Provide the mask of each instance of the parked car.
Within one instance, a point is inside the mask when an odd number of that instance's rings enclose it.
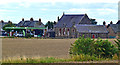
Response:
[[[23,34],[18,33],[13,35],[16,37],[23,37]]]

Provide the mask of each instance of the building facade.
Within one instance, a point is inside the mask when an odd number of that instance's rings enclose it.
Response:
[[[35,20],[32,18],[29,19],[31,20],[24,20],[24,17],[21,22],[20,20],[19,24],[18,22],[18,27],[32,27],[41,28],[45,28],[45,26],[42,22],[40,18],[38,19],[40,20]],[[28,32],[26,33],[34,33],[32,34],[37,35],[41,36],[45,35],[45,31],[46,33],[45,29],[31,29],[27,30],[24,30]]]
[[[63,14],[61,18],[60,17],[60,20],[58,16],[58,21],[56,25],[54,26],[55,36],[59,38],[77,38],[83,35],[86,37],[91,37],[92,39],[92,37],[96,38],[100,37],[103,38],[107,38],[108,36],[108,32],[106,27],[102,25],[103,26],[93,25],[91,21],[87,15],[88,14],[80,14],[76,15],[72,14]],[[96,28],[101,28],[99,29],[94,29]]]
[[[120,38],[120,21],[119,21],[115,24],[109,24],[107,28],[109,32],[108,36],[110,37],[108,38]]]

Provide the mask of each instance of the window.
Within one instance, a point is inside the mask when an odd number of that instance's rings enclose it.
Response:
[[[67,35],[69,36],[69,28],[67,31]]]
[[[63,35],[65,35],[65,28],[63,28]]]
[[[59,37],[61,34],[61,27],[59,30]]]

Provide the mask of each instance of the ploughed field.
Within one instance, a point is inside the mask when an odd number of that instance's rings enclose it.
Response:
[[[70,58],[69,52],[70,46],[76,39],[23,39],[19,38],[21,39],[4,38],[2,40],[2,55],[3,59],[11,58],[24,57],[30,57],[28,58],[35,57],[49,57],[64,58]],[[114,39],[109,39],[109,41],[111,41],[114,45]]]

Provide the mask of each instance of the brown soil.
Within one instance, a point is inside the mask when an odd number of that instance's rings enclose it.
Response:
[[[5,38],[3,39],[2,40],[2,56],[4,60],[4,58],[13,57],[23,57],[21,56],[30,57],[52,57],[65,58],[69,58],[70,56],[69,57],[69,52],[70,44],[71,44],[77,39],[15,39]],[[111,42],[114,43],[114,39],[110,39]]]

